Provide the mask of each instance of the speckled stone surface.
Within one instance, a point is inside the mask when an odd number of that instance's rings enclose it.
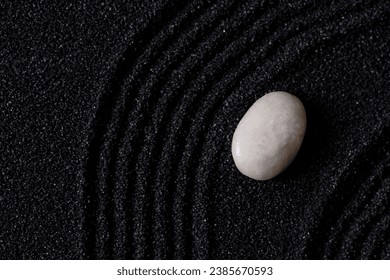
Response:
[[[286,92],[279,91],[269,93],[260,98],[253,104],[242,118],[235,131],[232,142],[232,153],[236,166],[244,175],[257,180],[268,180],[280,174],[292,161],[295,157],[302,143],[306,128],[306,113],[302,102],[295,96]]]

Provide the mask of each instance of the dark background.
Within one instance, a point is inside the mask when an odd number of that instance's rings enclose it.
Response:
[[[119,258],[232,259],[279,259],[390,258],[390,4],[389,0],[299,1],[185,1],[179,0],[125,1],[14,1],[0,1],[0,259],[115,259]],[[233,164],[230,148],[233,132],[241,117],[256,99],[273,90],[289,91],[299,97],[306,107],[308,119],[307,133],[298,157],[284,173],[268,182],[255,181],[240,174]]]

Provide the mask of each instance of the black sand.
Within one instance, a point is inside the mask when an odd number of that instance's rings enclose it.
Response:
[[[302,1],[184,1],[180,0],[128,1],[78,1],[77,5],[66,1],[9,1],[0,2],[0,259],[147,259],[151,258],[200,259],[390,259],[390,5],[388,0]],[[308,130],[300,153],[289,169],[272,181],[258,182],[242,176],[235,167],[230,152],[231,137],[238,122],[250,105],[264,94],[273,90],[284,90],[297,95],[307,107]]]

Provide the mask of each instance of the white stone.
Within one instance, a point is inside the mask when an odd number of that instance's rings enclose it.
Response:
[[[235,163],[240,172],[247,176],[256,180],[267,180],[276,176],[286,169],[295,157],[302,143],[306,128],[306,115],[304,107],[301,101],[295,96],[286,92],[277,91],[269,93],[257,100],[248,110],[239,123],[233,136],[232,145],[232,154]]]

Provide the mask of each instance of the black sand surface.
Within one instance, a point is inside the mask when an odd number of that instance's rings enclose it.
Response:
[[[147,259],[151,258],[198,259],[390,259],[390,1],[384,0],[304,1],[300,0],[272,1],[194,1],[171,0],[119,1],[0,1],[0,259]],[[297,95],[306,106],[308,117],[307,134],[298,157],[284,173],[270,181],[258,182],[242,176],[235,167],[230,152],[231,139],[236,125],[252,103],[271,90],[284,90]]]

